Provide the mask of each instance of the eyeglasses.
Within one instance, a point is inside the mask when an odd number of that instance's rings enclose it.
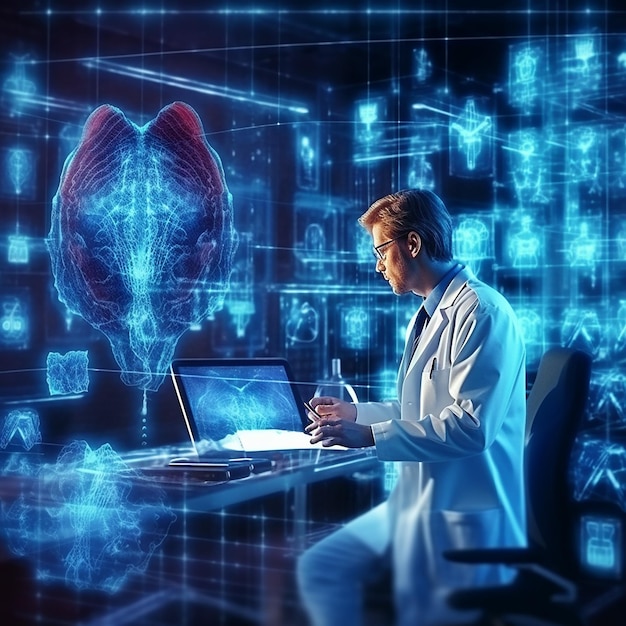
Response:
[[[373,251],[375,255],[376,259],[385,262],[385,254],[381,252],[381,249],[386,247],[396,241],[406,236],[408,234],[405,233],[376,246],[373,246]]]

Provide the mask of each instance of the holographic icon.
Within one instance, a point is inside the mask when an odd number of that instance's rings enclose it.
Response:
[[[164,107],[155,119],[140,128],[128,120],[120,110],[107,104],[99,107],[88,117],[79,146],[67,158],[52,206],[51,227],[48,243],[56,289],[62,303],[108,337],[124,383],[155,392],[163,381],[180,335],[222,306],[230,277],[235,238],[232,223],[232,198],[226,186],[221,160],[207,142],[201,121],[193,109],[180,101]]]
[[[525,43],[520,46],[511,46],[510,50],[509,73],[509,100],[512,105],[520,109],[527,115],[537,103],[541,91],[543,72],[542,58],[543,54],[540,46]]]
[[[586,515],[581,518],[581,553],[583,566],[589,571],[593,571],[598,574],[617,576],[621,575],[621,525],[619,519],[602,516],[596,516]]]
[[[492,126],[491,117],[480,113],[477,107],[475,98],[467,98],[463,111],[456,120],[450,124],[450,171],[451,175],[468,176],[485,175],[491,172],[492,165],[491,161],[492,139],[489,133]]]
[[[472,269],[475,274],[479,273],[482,262],[488,257],[489,253],[490,234],[488,229],[484,222],[478,218],[468,217],[461,220],[453,231],[453,248],[455,257]]]
[[[431,163],[427,160],[426,155],[423,154],[413,157],[411,167],[408,178],[408,187],[416,189],[424,189],[433,190],[435,186],[435,181],[433,168]]]
[[[7,150],[5,166],[8,180],[11,182],[11,192],[17,196],[24,195],[24,191],[32,187],[33,181],[33,161],[34,157],[32,151],[21,148],[11,148]]]
[[[508,149],[510,157],[510,165],[516,194],[522,206],[535,203],[544,204],[548,202],[545,186],[545,179],[547,175],[547,167],[544,161],[542,140],[538,132],[532,128],[511,134]]]
[[[520,224],[518,231],[512,234],[509,241],[509,255],[512,260],[513,267],[518,268],[533,269],[538,267],[540,258],[541,248],[541,241],[538,232],[532,228],[533,220],[531,216],[527,214],[523,214],[519,220]]]
[[[318,129],[316,125],[300,125],[297,130],[297,172],[296,181],[297,185],[300,189],[314,191],[318,189],[319,184]]]
[[[363,144],[368,147],[382,136],[382,123],[384,119],[385,111],[385,102],[384,98],[370,98],[357,101],[355,105],[355,136],[357,144]]]
[[[10,442],[22,445],[25,450],[31,450],[35,444],[41,443],[42,439],[39,415],[36,410],[29,408],[11,410],[5,418],[0,436],[0,448],[6,449]]]
[[[418,84],[421,84],[425,82],[431,77],[433,69],[432,62],[428,53],[424,48],[413,49],[413,75]]]
[[[301,304],[296,300],[294,300],[286,324],[286,336],[289,341],[294,344],[305,343],[311,343],[315,341],[319,334],[319,314],[316,310],[310,303],[305,301]]]
[[[368,313],[363,307],[357,306],[351,306],[342,312],[341,323],[341,337],[343,345],[347,348],[357,350],[362,350],[368,347],[370,340],[370,318]]]
[[[88,356],[88,351],[71,351],[65,354],[61,354],[56,352],[49,352],[47,356],[46,365],[46,377],[50,395],[65,395],[87,393],[89,385]]]
[[[594,376],[590,390],[589,410],[593,417],[607,423],[612,427],[619,428],[626,426],[626,376],[618,365]]]
[[[28,347],[30,342],[30,329],[28,305],[25,298],[15,295],[8,294],[4,295],[0,295],[0,347],[15,349],[24,349]]]
[[[561,330],[561,345],[565,347],[576,348],[588,353],[595,358],[599,355],[603,334],[602,329],[596,312],[591,310],[585,310],[573,307],[566,310]]]
[[[27,264],[29,261],[29,245],[27,237],[15,234],[17,235],[9,235],[8,240],[9,240],[8,249],[8,262],[14,264]]]
[[[578,501],[588,501],[609,502],[618,506],[622,511],[626,512],[626,448],[620,444],[605,440],[584,436],[577,441],[572,454],[571,477],[574,498]]]

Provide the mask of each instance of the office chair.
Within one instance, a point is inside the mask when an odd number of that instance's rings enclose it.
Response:
[[[449,550],[443,554],[449,560],[466,563],[498,563],[514,567],[517,571],[512,583],[500,586],[454,590],[447,600],[453,608],[477,610],[481,613],[479,624],[503,623],[502,619],[509,615],[510,623],[515,624],[515,616],[533,616],[534,622],[526,620],[521,623],[582,624],[577,599],[577,591],[572,577],[577,568],[573,513],[567,478],[570,455],[585,409],[591,373],[591,356],[579,350],[558,347],[550,349],[542,356],[534,383],[527,398],[527,411],[525,457],[528,548]]]

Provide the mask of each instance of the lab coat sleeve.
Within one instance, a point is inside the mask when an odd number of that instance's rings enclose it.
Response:
[[[391,402],[382,402],[360,403],[356,403],[357,415],[356,422],[361,424],[370,425],[379,422],[387,421],[391,419],[400,419],[400,404],[396,401]]]
[[[490,446],[506,418],[514,394],[525,394],[525,356],[523,343],[513,316],[501,310],[493,303],[480,305],[477,301],[470,311],[455,320],[451,338],[449,367],[436,372],[435,378],[422,375],[420,388],[415,394],[428,394],[435,399],[436,411],[423,415],[416,414],[420,402],[418,396],[410,405],[415,412],[411,415],[408,403],[402,410],[402,419],[373,422],[372,427],[378,457],[382,460],[405,461],[444,461],[478,454]],[[423,388],[432,385],[430,389]]]

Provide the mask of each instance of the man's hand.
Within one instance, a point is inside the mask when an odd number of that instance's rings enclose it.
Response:
[[[313,444],[321,441],[324,447],[335,445],[340,445],[351,448],[357,448],[371,446],[375,443],[370,426],[356,423],[356,408],[354,404],[330,397],[320,397],[311,399],[310,403],[316,412],[315,416],[308,412],[308,416],[313,422],[306,427],[306,431],[312,435],[311,442]]]

